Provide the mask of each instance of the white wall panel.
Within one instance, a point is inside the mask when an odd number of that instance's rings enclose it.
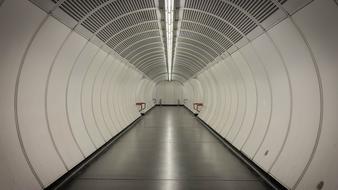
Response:
[[[223,107],[219,120],[219,124],[218,128],[214,129],[220,133],[223,131],[222,130],[226,124],[228,118],[229,118],[231,107],[231,102],[232,104],[231,97],[231,91],[229,81],[231,80],[227,80],[227,75],[225,67],[226,67],[225,64],[221,63],[220,62],[217,66],[217,69],[218,73],[217,77],[219,80],[220,88],[222,89],[221,94],[220,94],[223,100],[221,104],[219,105]]]
[[[322,84],[323,96],[323,115],[322,126],[317,148],[313,158],[302,180],[296,189],[314,189],[321,180],[324,184],[323,189],[338,189],[338,183],[337,179],[338,173],[338,166],[337,162],[338,158],[338,151],[337,147],[338,141],[338,129],[337,127],[338,119],[337,115],[338,111],[338,103],[337,99],[338,95],[338,88],[337,84],[338,78],[338,66],[337,62],[338,58],[338,40],[337,36],[338,32],[338,25],[336,21],[338,20],[338,7],[333,1],[327,0],[319,1],[317,0],[312,3],[296,14],[294,16],[295,21],[300,28],[308,42],[309,45],[317,62]]]
[[[232,110],[231,114],[230,114],[227,122],[224,127],[222,131],[222,136],[228,140],[228,135],[233,128],[239,128],[242,122],[244,116],[245,110],[245,92],[246,90],[243,81],[243,77],[238,68],[235,64],[236,64],[232,58],[233,57],[227,57],[224,63],[228,71],[228,73],[231,73],[231,80],[233,91],[236,94],[232,96]]]
[[[247,102],[246,98],[247,94],[247,88],[244,80],[244,76],[240,68],[235,61],[232,56],[230,56],[226,59],[227,65],[232,71],[235,77],[234,78],[234,82],[236,86],[237,90],[237,95],[238,97],[236,105],[237,107],[235,114],[235,118],[234,119],[230,125],[224,133],[224,137],[229,141],[230,141],[229,135],[234,129],[234,131],[238,130],[241,126],[246,115],[246,106]]]
[[[88,41],[77,58],[73,66],[70,76],[68,76],[68,80],[67,100],[66,100],[69,119],[70,125],[75,137],[79,143],[81,149],[86,156],[90,155],[99,145],[103,143],[102,138],[93,138],[92,135],[95,134],[94,137],[99,135],[96,127],[93,131],[93,126],[87,126],[84,122],[81,101],[81,95],[82,83],[88,66],[92,61],[96,55],[99,50],[96,46],[89,42]]]
[[[124,104],[123,99],[124,97],[121,96],[121,93],[123,93],[123,91],[122,89],[125,84],[126,86],[126,75],[128,75],[129,71],[129,67],[125,66],[124,67],[123,74],[121,74],[118,78],[118,80],[115,87],[115,108],[117,108],[119,114],[118,118],[120,119],[121,127],[122,130],[126,125],[128,121],[127,122],[126,116],[124,113]],[[122,101],[123,103],[121,103]]]
[[[72,32],[69,35],[61,48],[55,58],[53,65],[50,69],[50,75],[47,88],[46,103],[49,125],[57,147],[68,168],[71,168],[81,161],[84,158],[80,150],[76,141],[74,140],[72,132],[68,123],[67,113],[66,108],[66,95],[68,76],[70,73],[73,64],[83,46],[85,45],[86,41],[85,39],[76,33]]]
[[[300,174],[308,160],[314,144],[319,121],[319,114],[320,110],[319,103],[319,89],[317,81],[316,74],[310,55],[305,45],[297,31],[289,20],[286,20],[281,23],[270,31],[272,37],[284,59],[289,73],[292,93],[292,117],[287,139],[282,151],[276,163],[273,167],[271,172],[284,182],[284,178],[290,188]],[[273,154],[281,149],[283,142],[281,139],[275,137],[285,133],[282,127],[279,127],[274,130],[271,130],[268,134],[262,149],[266,149],[273,150]],[[294,166],[288,163],[293,159]],[[284,177],[278,177],[281,176],[289,176],[287,181]],[[285,108],[284,112],[289,112],[289,108]],[[300,143],[299,141],[299,137],[303,136]],[[272,164],[271,160],[265,162]],[[292,170],[292,175],[288,174]],[[303,135],[306,130],[306,136]],[[260,152],[261,155],[265,153]]]
[[[0,110],[1,130],[0,137],[1,165],[0,176],[2,176],[1,184],[3,189],[42,189],[32,172],[24,156],[18,137],[14,113],[15,84],[18,71],[27,46],[36,31],[46,15],[45,13],[28,2],[19,0],[10,0],[3,3],[0,8],[0,21],[1,25],[0,34],[0,90]]]
[[[209,110],[207,113],[206,111],[205,120],[210,126],[214,126],[215,119],[216,113],[215,105],[217,104],[217,93],[216,91],[217,85],[215,82],[212,70],[213,67],[211,67],[204,73],[206,73],[205,77],[206,81],[206,87],[210,93],[209,92],[208,103]]]
[[[224,112],[226,108],[225,102],[227,93],[223,90],[226,85],[222,83],[221,78],[222,72],[221,74],[220,66],[218,63],[213,69],[214,80],[216,81],[217,85],[216,89],[217,97],[218,97],[216,103],[215,107],[217,115],[215,118],[215,124],[214,122],[215,128],[213,129],[219,129],[223,118],[224,118]]]
[[[49,17],[35,37],[28,51],[22,68],[18,90],[18,120],[22,138],[28,157],[39,177],[45,186],[47,186],[63,174],[66,170],[65,166],[51,137],[48,124],[46,119],[45,94],[46,83],[48,75],[49,69],[55,56],[63,41],[71,30],[53,18]]]
[[[256,98],[257,100],[256,93],[256,79],[253,77],[251,69],[249,65],[245,59],[240,53],[239,51],[232,55],[232,57],[238,69],[242,74],[245,89],[244,93],[246,93],[243,101],[244,107],[245,105],[243,116],[244,114],[244,117],[237,126],[234,126],[227,136],[230,142],[233,142],[237,136],[240,130],[245,126],[251,126],[254,124],[256,113]]]
[[[125,87],[125,93],[129,94],[127,99],[126,102],[128,102],[128,108],[127,110],[130,116],[130,122],[133,122],[136,118],[140,116],[140,113],[135,109],[135,105],[136,99],[135,90],[137,87],[138,83],[142,80],[142,76],[133,69],[132,71],[133,77],[130,79],[130,83],[128,87]]]
[[[215,126],[214,129],[218,132],[220,132],[220,130],[223,126],[223,121],[225,117],[226,117],[228,113],[225,111],[227,111],[229,107],[227,105],[228,101],[227,100],[228,94],[227,85],[228,87],[227,81],[223,80],[223,75],[224,75],[222,67],[222,64],[218,63],[213,69],[214,69],[215,80],[217,80],[218,86],[217,85],[218,95],[218,99],[216,107],[217,110],[216,113],[218,112],[218,115],[215,122]]]
[[[247,61],[251,68],[256,81],[256,87],[257,93],[255,103],[253,106],[255,107],[255,114],[254,123],[251,125],[243,125],[236,138],[233,142],[233,145],[239,149],[241,149],[252,132],[253,128],[256,123],[260,125],[265,124],[270,111],[269,107],[271,106],[271,100],[270,96],[271,96],[268,79],[267,73],[265,71],[264,65],[262,64],[260,59],[255,52],[251,45],[248,45],[243,47],[240,51],[243,58]]]
[[[223,133],[224,131],[228,131],[232,124],[235,118],[238,102],[238,91],[237,86],[234,79],[234,73],[227,64],[227,63],[228,62],[224,61],[222,62],[221,63],[221,67],[224,74],[223,75],[223,79],[225,82],[226,80],[225,85],[227,85],[228,90],[227,97],[227,102],[226,107],[227,105],[227,111],[225,112],[225,116],[221,125],[220,132],[220,134],[224,137],[225,137],[227,132]]]
[[[289,90],[287,74],[283,65],[283,61],[279,54],[277,49],[266,34],[264,34],[252,42],[255,51],[259,57],[267,71],[269,79],[271,83],[272,93],[272,100],[270,99],[269,95],[258,92],[259,98],[258,103],[259,101],[258,109],[260,109],[256,117],[256,120],[252,131],[242,150],[251,158],[253,157],[268,133],[278,129],[279,135],[275,137],[276,143],[284,140],[288,126],[290,102]],[[270,105],[270,101],[272,101],[272,106]],[[270,116],[271,109],[272,107],[272,111]],[[259,102],[262,101],[262,104]]]
[[[113,92],[112,100],[113,102],[113,108],[115,111],[117,121],[118,120],[121,131],[122,130],[124,126],[124,122],[122,117],[118,102],[119,102],[118,95],[119,91],[120,93],[120,88],[119,84],[120,84],[122,80],[120,79],[125,75],[127,68],[123,64],[122,69],[118,75],[115,82],[114,81]]]
[[[124,102],[127,95],[125,94],[124,93],[124,87],[128,84],[128,80],[131,69],[130,67],[126,66],[125,67],[124,75],[123,75],[119,77],[120,79],[118,85],[117,83],[116,103],[119,110],[120,116],[122,123],[122,128],[123,128],[129,124],[128,116],[125,111],[127,102]]]
[[[91,93],[91,97],[92,101],[91,103],[94,120],[97,125],[101,130],[102,133],[105,138],[106,139],[110,139],[112,136],[112,132],[113,134],[112,128],[110,128],[105,120],[102,112],[101,103],[101,91],[105,74],[109,71],[109,67],[112,65],[113,59],[111,56],[105,56],[104,61],[99,67],[93,79],[93,85]]]
[[[115,123],[113,117],[111,116],[111,112],[109,102],[109,89],[112,82],[112,81],[116,75],[116,69],[117,71],[120,63],[119,63],[115,58],[110,66],[110,67],[105,74],[103,82],[102,87],[100,90],[100,105],[102,109],[102,111],[103,117],[107,124],[110,128],[112,132],[112,135],[114,135],[118,133],[119,131],[117,126],[119,125]]]
[[[200,78],[197,79],[200,80],[200,83],[204,92],[204,103],[203,108],[200,114],[199,113],[199,117],[203,118],[203,119],[206,123],[210,125],[210,123],[209,116],[212,111],[213,106],[212,103],[212,91],[208,77],[211,74],[206,70]]]
[[[123,116],[124,114],[126,118],[126,123],[131,123],[133,120],[133,113],[130,109],[132,102],[135,103],[135,98],[133,101],[132,98],[132,93],[130,93],[130,90],[133,89],[132,83],[135,77],[135,73],[132,71],[135,71],[131,68],[129,68],[128,71],[127,78],[126,76],[124,85],[121,85],[121,94],[124,94],[124,96],[120,96],[122,101],[120,101],[125,103],[123,104],[122,105]],[[133,105],[133,110],[137,111],[136,110],[135,107]]]
[[[123,106],[123,112],[126,117],[127,124],[128,123],[130,123],[134,121],[136,117],[140,116],[140,113],[138,113],[136,108],[135,107],[135,103],[136,101],[135,96],[135,92],[136,86],[133,85],[138,84],[141,78],[138,74],[133,68],[129,68],[128,73],[128,77],[126,77],[125,82],[125,84],[121,86],[122,90],[121,93],[126,95],[121,97],[124,103],[125,102],[122,106]]]
[[[108,105],[110,118],[111,118],[115,128],[116,128],[117,132],[120,132],[121,128],[121,125],[118,118],[113,100],[114,100],[114,97],[112,93],[115,92],[115,84],[117,80],[120,75],[119,74],[123,69],[124,68],[120,61],[118,61],[114,64],[116,64],[116,68],[114,70],[112,74],[112,77],[109,82],[109,86],[107,94],[107,103]]]
[[[116,115],[116,119],[118,120],[121,131],[124,128],[125,124],[125,123],[121,110],[119,103],[120,99],[119,94],[121,87],[120,89],[120,85],[123,81],[122,79],[126,74],[127,68],[124,64],[122,67],[122,70],[119,72],[117,77],[112,88],[112,90],[113,92],[111,97],[112,101],[112,105]]]
[[[129,75],[130,69],[129,67],[125,67],[125,74],[120,77],[121,78],[119,84],[118,83],[117,96],[117,102],[116,102],[118,106],[123,125],[122,127],[125,127],[127,125],[128,121],[128,117],[125,112],[125,106],[126,103],[124,102],[125,98],[126,95],[122,95],[124,91],[124,89],[123,89],[126,84],[128,84],[128,78],[130,77],[126,77]]]
[[[138,86],[142,80],[142,75],[139,73],[134,69],[132,70],[133,76],[134,77],[130,80],[130,84],[129,87],[125,88],[126,89],[126,93],[129,95],[127,100],[128,102],[128,112],[130,116],[131,122],[132,122],[137,118],[141,115],[140,114],[135,107],[136,99],[136,94],[135,92]]]
[[[99,51],[95,56],[91,63],[90,63],[86,69],[86,72],[84,76],[83,80],[81,84],[81,106],[83,114],[83,118],[86,126],[87,126],[89,133],[91,136],[97,147],[101,146],[103,143],[109,139],[109,137],[107,134],[107,129],[103,126],[98,125],[94,117],[92,100],[93,86],[95,81],[94,81],[96,74],[100,69],[100,68],[106,60],[107,56],[107,53],[102,50],[99,50]]]

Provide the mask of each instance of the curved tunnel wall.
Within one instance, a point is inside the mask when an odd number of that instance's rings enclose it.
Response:
[[[198,116],[203,120],[239,150],[277,180],[290,189],[313,189],[320,188],[319,184],[323,181],[324,189],[338,189],[338,184],[336,178],[338,174],[337,162],[338,158],[337,139],[338,130],[337,126],[338,90],[337,86],[338,76],[337,52],[338,48],[338,26],[328,21],[338,20],[338,8],[334,1],[314,1],[287,19],[276,25],[268,31],[234,53],[230,56],[225,56],[199,73],[195,79],[188,80],[184,85],[185,90],[186,106],[193,111],[192,102],[204,102],[204,107]]]
[[[1,113],[0,154],[1,165],[0,172],[2,189],[41,189],[49,185],[88,156],[140,116],[135,102],[140,101],[147,103],[147,110],[153,106],[152,93],[155,83],[145,77],[138,71],[111,53],[106,52],[70,29],[28,1],[14,0],[4,1],[0,8],[0,23],[2,23],[0,33],[0,90]]]

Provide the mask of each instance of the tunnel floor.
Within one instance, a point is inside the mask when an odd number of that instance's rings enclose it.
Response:
[[[92,190],[121,189],[125,190],[134,189],[161,190],[211,189],[215,190],[222,189],[255,190],[270,189],[261,179],[227,149],[187,110],[184,107],[178,106],[155,107],[148,113],[131,129],[115,143],[103,154],[82,171],[71,181],[65,185],[62,189],[73,190]]]

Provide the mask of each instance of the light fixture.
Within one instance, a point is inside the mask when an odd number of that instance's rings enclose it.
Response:
[[[173,48],[173,25],[174,7],[174,0],[165,0],[165,15],[166,29],[166,33],[167,51],[167,64],[168,70],[167,68],[168,74],[168,80],[171,81],[172,77],[172,68],[173,62],[172,64]]]

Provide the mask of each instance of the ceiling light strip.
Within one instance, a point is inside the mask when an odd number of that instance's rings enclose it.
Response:
[[[166,30],[166,34],[167,50],[167,54],[168,80],[171,81],[172,77],[172,69],[173,61],[172,63],[173,53],[173,25],[174,7],[174,0],[165,0],[165,14]]]

